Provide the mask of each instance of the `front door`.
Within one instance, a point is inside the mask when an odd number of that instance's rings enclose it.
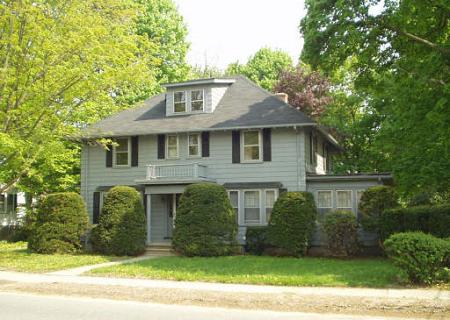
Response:
[[[174,220],[176,216],[176,209],[178,208],[179,200],[181,194],[168,194],[167,197],[167,209],[166,230],[166,239],[172,239],[173,230],[174,226]]]

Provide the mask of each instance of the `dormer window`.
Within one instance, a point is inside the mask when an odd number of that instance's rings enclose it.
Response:
[[[204,109],[204,97],[203,90],[193,90],[189,93],[191,93],[191,111],[203,111]]]
[[[177,91],[179,92],[174,92],[174,113],[182,113],[186,112],[186,93],[183,91]]]

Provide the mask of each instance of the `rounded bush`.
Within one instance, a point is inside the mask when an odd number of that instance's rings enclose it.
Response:
[[[361,224],[365,230],[379,233],[380,227],[380,219],[381,215],[384,210],[394,208],[399,205],[398,201],[398,197],[393,188],[388,186],[374,186],[364,191],[361,197],[359,204],[359,210],[361,217]]]
[[[94,250],[105,254],[122,255],[137,255],[144,252],[146,239],[146,219],[141,196],[134,188],[126,186],[117,186],[110,189],[106,194],[99,220],[99,224],[92,230],[91,241]]]
[[[332,212],[325,217],[323,225],[324,230],[327,236],[327,242],[331,255],[336,256],[352,256],[358,253],[359,249],[357,230],[358,226],[355,215],[351,211],[343,210],[338,210],[333,212]]]
[[[235,248],[236,242],[237,227],[236,216],[224,187],[213,183],[199,183],[187,186],[180,199],[180,203],[176,214],[172,245],[177,252],[187,256],[218,256],[231,254]]]
[[[315,223],[317,212],[312,194],[307,192],[285,192],[280,195],[274,205],[269,225],[268,234],[270,244],[284,252],[285,255],[300,256],[305,254],[308,247],[311,236],[315,228]]]
[[[450,280],[449,275],[448,265],[450,254],[450,244],[448,241],[420,232],[395,233],[384,242],[385,250],[388,257],[399,267],[405,271],[409,279],[412,283],[423,284],[429,284],[441,281],[446,281]]]
[[[78,251],[82,248],[81,239],[82,235],[87,231],[88,225],[88,217],[85,205],[80,195],[71,192],[69,193],[58,193],[50,194],[43,198],[41,200],[37,207],[36,215],[34,217],[35,220],[31,227],[28,245],[30,250],[37,253],[73,253]]]

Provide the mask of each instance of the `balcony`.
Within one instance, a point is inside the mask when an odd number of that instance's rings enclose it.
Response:
[[[151,164],[147,165],[146,176],[146,180],[135,181],[139,183],[149,184],[192,183],[204,181],[215,181],[208,178],[207,173],[207,166],[199,163],[189,163],[187,164],[169,164],[155,165]]]

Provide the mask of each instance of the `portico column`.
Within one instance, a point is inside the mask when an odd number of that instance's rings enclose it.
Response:
[[[151,240],[151,194],[147,194],[146,200],[147,202],[146,219],[147,217],[147,244],[150,244]]]

